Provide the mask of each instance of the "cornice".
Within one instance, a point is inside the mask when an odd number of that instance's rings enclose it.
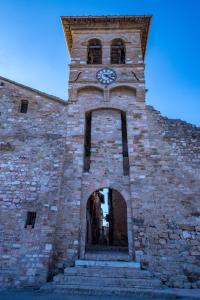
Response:
[[[145,68],[145,64],[144,63],[132,64],[101,64],[92,65],[86,64],[72,64],[72,63],[68,66],[72,69],[94,69],[107,68],[105,67],[110,68],[118,69],[125,68],[141,68],[141,67]]]
[[[95,85],[99,85],[100,84],[96,81],[92,81],[80,80],[77,82],[72,81],[74,80],[69,80],[69,84],[73,84],[74,86],[77,85],[81,84],[86,85],[91,85],[91,84]],[[117,85],[124,85],[133,83],[140,84],[145,84],[145,80],[128,80],[130,81],[124,80],[118,80],[117,83]],[[101,86],[104,87],[104,85]]]

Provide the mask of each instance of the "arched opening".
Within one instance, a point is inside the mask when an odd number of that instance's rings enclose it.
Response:
[[[102,64],[102,50],[101,41],[97,39],[92,39],[88,42],[87,57],[87,64]]]
[[[92,193],[88,200],[87,205],[86,221],[87,225],[86,238],[86,250],[95,250],[99,249],[108,250],[119,250],[128,251],[128,245],[127,222],[127,208],[125,200],[119,192],[113,189],[109,188],[103,188]]]
[[[111,48],[111,64],[125,64],[126,56],[126,52],[124,43],[122,39],[116,39],[112,41]]]

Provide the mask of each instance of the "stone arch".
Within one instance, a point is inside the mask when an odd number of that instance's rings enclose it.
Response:
[[[82,43],[84,46],[87,46],[89,41],[93,39],[96,39],[100,41],[101,43],[101,45],[103,45],[105,41],[104,40],[102,36],[97,34],[97,35],[94,36],[96,37],[92,37],[90,36],[86,37]]]
[[[88,172],[91,170],[91,166],[93,170],[97,169],[99,162],[99,158],[93,159],[93,153],[99,152],[98,153],[99,156],[101,152],[102,157],[107,152],[107,156],[105,159],[112,161],[112,169],[122,175],[128,176],[130,167],[129,166],[128,142],[127,133],[127,117],[126,119],[127,112],[123,108],[107,106],[102,105],[102,106],[95,107],[97,106],[91,107],[85,111],[85,123],[84,146],[84,172]],[[120,145],[121,149],[121,156],[117,160],[115,159],[116,149],[115,143],[113,142],[116,138],[118,141],[118,146]],[[110,133],[106,134],[105,129],[99,126],[101,118],[103,121],[103,125],[107,124],[108,128],[113,125],[114,130]],[[96,131],[100,132],[104,131],[104,135],[98,135],[98,137],[94,138],[94,135]],[[102,166],[102,171],[107,173],[107,165],[105,162]],[[94,127],[92,125],[93,120],[97,120],[93,122]],[[91,144],[94,139],[95,143]],[[108,148],[110,153],[108,155]],[[119,145],[119,141],[122,143]]]
[[[121,122],[122,114],[119,109],[100,108],[91,110],[91,106],[90,108],[85,114],[85,123],[84,146],[84,172],[92,172],[94,176],[94,174],[98,172],[100,163],[101,167],[101,173],[117,172],[123,176],[123,157],[122,152],[123,144],[121,130]],[[112,163],[112,169],[108,170],[108,163]],[[105,157],[103,162],[101,162],[101,156],[103,157],[105,153],[107,153]],[[116,153],[122,153],[117,160],[116,158]],[[119,144],[116,147],[115,140],[117,140]],[[113,128],[113,131],[107,130],[109,128]],[[101,125],[104,124],[104,126]],[[98,155],[95,154],[98,153]]]
[[[125,64],[126,62],[126,46],[123,39],[119,38],[116,38],[112,40],[111,45],[111,49],[110,53],[111,57],[110,58],[111,64]]]
[[[96,38],[93,38],[89,40],[87,44],[87,64],[102,64],[102,45],[101,40]]]
[[[104,97],[104,92],[102,88],[96,86],[90,85],[82,87],[79,87],[77,90],[77,97],[78,101],[84,101],[85,106],[87,106],[91,101],[93,99],[98,102],[98,103],[102,101]]]
[[[125,44],[130,43],[129,39],[125,36],[121,34],[117,34],[114,38],[110,40],[110,46],[115,39],[119,39],[123,40],[123,41]]]
[[[100,247],[105,247],[109,246],[116,247],[122,247],[124,251],[128,251],[128,242],[127,219],[127,205],[125,200],[118,190],[113,189],[109,188],[103,188],[94,191],[89,197],[87,201],[86,210],[86,247],[93,247],[94,245]]]
[[[92,103],[86,107],[85,108],[85,113],[94,111],[99,110],[105,109],[118,111],[121,112],[125,112],[123,113],[127,112],[127,107],[123,105],[114,103],[111,104],[110,102],[102,102],[98,104],[90,102]]]
[[[95,185],[95,183],[91,186],[88,187],[87,192],[86,190],[83,196],[82,201],[82,202],[85,208],[86,206],[87,201],[90,196],[94,191],[103,189],[105,187],[118,191],[121,194],[125,201],[127,205],[128,205],[130,198],[128,191],[127,191],[121,186],[117,183],[111,182],[104,179],[101,185],[100,186],[98,181]]]
[[[134,237],[133,229],[132,216],[132,209],[130,195],[130,191],[125,189],[119,182],[112,182],[105,178],[101,182],[101,183],[98,182],[90,184],[87,188],[82,191],[81,210],[80,236],[81,237],[80,242],[80,254],[79,258],[84,259],[88,256],[86,256],[86,240],[87,230],[86,232],[87,224],[86,220],[87,216],[86,212],[87,210],[87,203],[89,198],[95,190],[96,191],[102,189],[103,187],[107,187],[118,192],[119,192],[126,204],[127,210],[127,227],[128,249],[128,256],[130,261],[134,260],[135,258]]]
[[[134,87],[126,85],[120,85],[113,87],[110,91],[110,101],[113,103],[121,103],[121,105],[125,105],[126,106],[130,104],[131,103],[136,102],[136,90]]]
[[[77,88],[77,94],[81,93],[82,92],[88,92],[88,91],[92,93],[95,91],[97,91],[101,93],[102,95],[104,91],[102,88],[92,85],[88,85],[86,86],[85,86]]]
[[[95,106],[88,108],[90,109],[85,112],[86,113],[90,113],[101,110],[112,110],[117,111],[121,113],[125,113],[125,110],[123,108],[115,106],[105,106],[105,104],[102,104],[102,106]]]
[[[114,92],[116,92],[116,93],[121,91],[123,90],[131,93],[135,95],[136,97],[136,88],[133,87],[128,85],[119,85],[117,86],[116,86],[110,89],[110,94]]]

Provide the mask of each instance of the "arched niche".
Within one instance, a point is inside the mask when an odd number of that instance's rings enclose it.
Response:
[[[110,93],[112,94],[113,93],[120,93],[124,92],[128,94],[135,95],[136,95],[136,90],[135,88],[128,85],[120,85],[116,86],[110,89]]]
[[[103,174],[107,168],[109,163],[111,164],[110,173],[116,173],[118,172],[121,176],[123,173],[123,158],[122,153],[117,159],[115,154],[122,149],[121,119],[121,110],[111,109],[106,108],[104,109],[100,109],[92,110],[88,111],[85,115],[85,128],[84,151],[84,172],[89,172],[93,174]],[[116,145],[115,141],[118,141],[118,144]],[[105,159],[102,162],[102,157]],[[109,129],[112,128],[112,130]]]
[[[99,102],[103,101],[104,96],[104,92],[103,89],[100,88],[95,86],[87,86],[83,87],[80,87],[77,91],[77,97],[78,101],[83,101],[87,104],[91,102],[99,103]]]
[[[116,103],[123,103],[127,102],[127,104],[129,103],[133,103],[136,99],[136,89],[132,87],[124,85],[120,86],[117,86],[111,89],[110,90],[110,98],[111,102]]]

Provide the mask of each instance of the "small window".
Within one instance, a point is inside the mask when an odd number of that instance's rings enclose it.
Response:
[[[0,86],[4,86],[5,85],[3,81],[2,83],[1,81]]]
[[[85,133],[84,150],[84,172],[89,172],[90,168],[90,164],[91,146],[91,131],[92,113],[90,112],[85,114]]]
[[[129,163],[128,146],[127,128],[126,114],[123,112],[121,112],[121,119],[122,137],[122,141],[123,159],[123,167],[124,175],[127,176],[129,175]]]
[[[27,113],[28,109],[28,101],[26,100],[22,100],[21,103],[20,112],[23,113]]]
[[[34,228],[36,217],[36,212],[27,212],[27,217],[26,221],[25,228]]]
[[[102,50],[101,41],[97,39],[93,39],[88,42],[87,59],[87,64],[102,64]]]
[[[119,39],[114,39],[111,45],[111,64],[125,64],[126,56],[125,51],[125,46],[123,40]]]

